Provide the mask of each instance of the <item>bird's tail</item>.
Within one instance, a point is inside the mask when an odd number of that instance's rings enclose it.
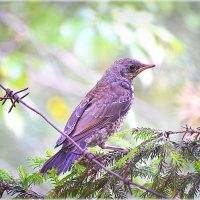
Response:
[[[40,173],[44,173],[43,174],[47,173],[47,171],[53,168],[55,168],[57,171],[57,175],[58,175],[63,172],[64,174],[74,162],[76,160],[81,156],[81,153],[79,149],[75,149],[73,148],[70,150],[66,151],[62,149],[56,153],[56,154],[46,161],[40,171]],[[80,146],[83,148],[85,148],[86,145],[85,144]]]

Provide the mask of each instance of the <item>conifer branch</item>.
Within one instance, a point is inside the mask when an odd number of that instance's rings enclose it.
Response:
[[[6,190],[7,194],[10,194],[11,196],[16,195],[16,198],[24,198],[28,199],[26,198],[33,199],[44,199],[44,196],[40,194],[38,194],[35,192],[31,190],[26,190],[23,188],[19,186],[13,186],[13,184],[10,184],[3,181],[0,181],[0,197],[1,199],[3,194]]]

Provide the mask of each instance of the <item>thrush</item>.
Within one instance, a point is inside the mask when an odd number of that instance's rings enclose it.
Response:
[[[134,89],[131,81],[141,72],[156,65],[150,64],[144,64],[134,59],[128,58],[124,58],[116,61],[108,68],[104,75],[97,83],[94,88],[87,93],[85,97],[76,108],[69,119],[64,129],[65,134],[69,135],[78,145],[84,149],[90,146],[95,146],[97,145],[103,148],[112,149],[116,149],[116,148],[106,145],[106,142],[109,136],[110,136],[119,130],[123,124],[123,121],[130,108],[134,98]],[[81,151],[65,138],[62,134],[58,139],[55,147],[62,146],[60,150],[55,155],[45,162],[40,172],[44,173],[53,168],[57,169],[57,174],[65,173],[74,162],[76,160],[81,156]]]

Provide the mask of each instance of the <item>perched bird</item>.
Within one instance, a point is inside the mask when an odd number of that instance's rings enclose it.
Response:
[[[105,142],[107,141],[108,137],[115,133],[122,126],[124,118],[129,110],[131,106],[134,96],[134,90],[132,85],[132,81],[138,74],[146,69],[154,67],[154,65],[143,64],[134,59],[128,58],[123,58],[114,62],[97,83],[93,89],[89,91],[85,97],[76,108],[69,119],[65,127],[64,132],[67,134],[84,149],[88,146],[95,146],[97,145],[103,148],[114,149],[120,149],[110,146],[106,146]],[[81,156],[81,152],[69,141],[62,134],[58,139],[55,147],[62,145],[62,148],[54,156],[47,160],[40,171],[41,173],[45,173],[49,170],[53,168],[57,169],[57,174],[65,173],[74,162],[76,160]]]

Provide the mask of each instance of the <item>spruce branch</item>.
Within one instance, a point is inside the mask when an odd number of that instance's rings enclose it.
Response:
[[[0,199],[5,191],[6,192],[12,196],[16,195],[16,198],[24,198],[28,199],[26,198],[35,199],[44,199],[44,196],[40,194],[38,194],[35,192],[31,190],[27,190],[21,187],[22,186],[17,186],[12,183],[8,183],[0,180]]]
[[[153,134],[163,136],[165,138],[169,138],[170,135],[178,134],[182,134],[183,136],[182,135],[182,140],[184,140],[186,135],[188,134],[190,135],[194,135],[194,140],[199,140],[200,138],[200,127],[198,127],[195,129],[191,127],[187,127],[189,126],[187,125],[181,128],[183,128],[183,129],[179,131],[163,131],[163,130],[161,131],[149,128],[135,128],[131,129],[131,132],[134,133],[140,132],[144,132],[146,131],[147,133],[151,132]]]

